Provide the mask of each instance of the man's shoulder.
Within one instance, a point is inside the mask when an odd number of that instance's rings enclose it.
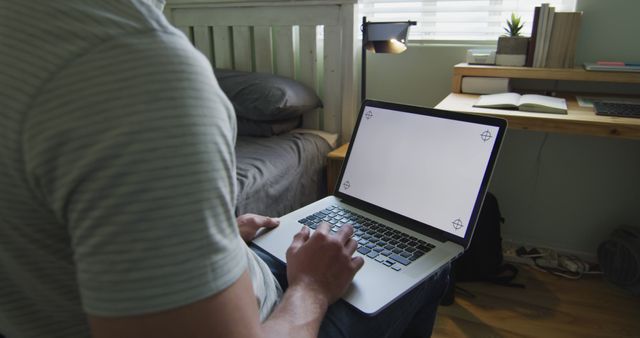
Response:
[[[6,52],[0,53],[0,84],[15,88],[16,95],[11,98],[14,107],[28,107],[30,102],[41,92],[43,87],[77,62],[87,57],[101,58],[91,54],[95,51],[114,43],[129,47],[120,50],[123,55],[120,59],[125,61],[130,49],[141,49],[134,42],[144,36],[149,43],[155,42],[169,51],[181,48],[188,41],[186,37],[168,23],[160,11],[149,4],[150,0],[102,1],[69,0],[65,1],[4,1],[0,13],[0,40],[4,46],[12,46]],[[102,58],[104,62],[117,62],[117,58],[110,59]]]

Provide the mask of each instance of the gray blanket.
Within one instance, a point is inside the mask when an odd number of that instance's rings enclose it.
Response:
[[[239,137],[236,146],[238,193],[236,211],[238,215],[246,213],[255,213],[270,216],[281,216],[326,195],[326,176],[325,172],[326,154],[332,150],[325,140],[315,135],[290,133],[266,138],[262,137]]]

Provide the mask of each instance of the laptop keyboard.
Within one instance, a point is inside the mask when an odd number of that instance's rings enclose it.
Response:
[[[315,230],[322,221],[331,224],[331,232],[336,232],[345,224],[352,224],[354,229],[353,239],[358,243],[358,252],[367,257],[396,271],[400,271],[401,269],[433,249],[435,245],[416,238],[346,209],[336,206],[331,206],[297,221]]]

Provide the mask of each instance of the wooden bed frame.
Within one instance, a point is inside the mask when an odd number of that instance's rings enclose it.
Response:
[[[330,0],[326,1],[306,0],[273,1],[255,0],[251,1],[209,0],[168,0],[165,9],[165,15],[172,24],[181,30],[210,61],[215,68],[271,73],[295,79],[315,89],[323,101],[324,107],[304,117],[303,128],[316,129],[339,134],[339,141],[348,142],[356,120],[358,91],[355,68],[357,21],[355,17],[356,0]]]

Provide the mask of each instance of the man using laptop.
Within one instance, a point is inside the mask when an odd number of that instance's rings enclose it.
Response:
[[[0,55],[0,123],[2,127],[0,149],[0,333],[8,337],[306,337],[323,336],[374,336],[428,335],[447,276],[437,274],[374,318],[366,318],[342,302],[330,307],[343,293],[364,261],[352,255],[356,249],[349,224],[333,235],[324,223],[312,234],[305,227],[296,234],[288,251],[287,290],[276,298],[278,286],[263,262],[254,255],[243,241],[252,239],[245,227],[256,228],[270,222],[257,217],[240,223],[244,230],[239,232],[235,217],[234,114],[230,104],[221,92],[204,57],[196,52],[184,36],[166,22],[155,1],[125,0],[103,1],[70,0],[62,1],[1,1],[0,41],[5,47]]]
[[[357,253],[367,262],[358,273],[342,299],[364,313],[376,315],[391,305],[438,270],[463,254],[469,246],[506,129],[506,121],[502,119],[371,100],[367,100],[362,105],[334,194],[312,203],[281,217],[279,227],[257,238],[255,244],[281,261],[286,261],[287,248],[299,225],[304,224],[314,229],[323,221],[331,223],[331,231],[337,231],[350,222],[355,228],[352,240],[358,243]]]

